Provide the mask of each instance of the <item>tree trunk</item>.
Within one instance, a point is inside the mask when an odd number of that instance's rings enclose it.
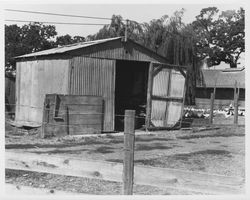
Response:
[[[230,64],[230,68],[237,68],[237,63],[235,62],[231,62]]]

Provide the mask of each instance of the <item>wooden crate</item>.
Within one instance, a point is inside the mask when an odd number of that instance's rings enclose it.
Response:
[[[47,94],[46,95],[44,103],[43,118],[42,133],[42,137],[51,136],[79,135],[86,134],[91,134],[100,133],[103,129],[103,98],[98,96],[67,95]]]

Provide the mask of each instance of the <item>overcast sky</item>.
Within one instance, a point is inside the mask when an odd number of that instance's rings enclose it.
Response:
[[[192,22],[199,13],[201,9],[211,6],[215,6],[219,8],[219,10],[239,9],[241,5],[239,4],[191,4],[181,4],[177,5],[171,4],[160,4],[156,5],[144,4],[109,4],[111,5],[105,4],[103,5],[99,4],[95,5],[83,4],[70,4],[66,5],[60,4],[47,4],[43,5],[31,4],[15,4],[7,4],[3,7],[6,9],[13,9],[30,11],[34,11],[55,13],[64,14],[78,15],[91,16],[104,17],[111,18],[112,14],[121,15],[125,19],[129,19],[134,20],[140,23],[144,22],[148,22],[153,19],[157,19],[167,14],[167,15],[171,16],[174,12],[183,8],[186,10],[184,15],[183,20],[186,23]],[[103,20],[87,19],[67,17],[54,16],[35,14],[14,12],[4,11],[4,18],[14,20],[25,20],[55,22],[85,23],[108,23],[111,21]],[[63,25],[55,25],[58,35],[63,35],[68,34],[72,36],[78,35],[85,36],[96,33],[102,26],[85,26]],[[13,22],[6,22],[7,25],[15,23]],[[19,25],[23,25],[23,23],[16,23]]]

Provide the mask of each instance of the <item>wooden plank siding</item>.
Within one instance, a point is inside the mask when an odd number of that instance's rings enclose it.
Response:
[[[16,91],[15,86],[15,77],[9,76],[5,76],[5,104],[6,104],[5,108],[6,110],[4,111],[9,112],[6,114],[14,114],[15,110],[15,89]]]
[[[43,126],[44,136],[51,136],[55,135],[58,136],[73,135],[94,134],[101,133],[103,126],[103,116],[102,112],[103,108],[103,101],[102,97],[94,96],[69,95],[68,95],[47,94],[45,101],[47,105],[47,116],[44,117]]]
[[[230,105],[231,103],[233,106],[233,100],[227,99],[215,99],[214,102],[214,109],[221,109],[228,108]],[[210,99],[202,98],[195,98],[196,107],[200,109],[210,109]],[[245,101],[239,100],[238,105],[239,103],[239,107],[245,108]]]
[[[16,118],[16,122],[24,122],[28,125],[33,123],[39,125],[42,121],[42,111],[45,94],[52,93],[66,94],[68,91],[68,71],[69,61],[64,59],[58,60],[39,60],[18,62],[17,67],[17,80],[16,84],[17,90],[16,94],[17,96]]]
[[[69,94],[74,95],[85,95],[100,96],[104,98],[104,131],[114,131],[114,111],[115,89],[115,60],[111,60],[83,57],[75,57],[70,60],[71,72],[69,90],[70,90]]]

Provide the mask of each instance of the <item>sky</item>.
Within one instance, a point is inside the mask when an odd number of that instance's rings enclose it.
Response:
[[[67,4],[69,5],[61,4],[43,4],[38,6],[37,4],[14,4],[12,3],[4,5],[4,9],[13,9],[17,10],[34,11],[54,13],[75,15],[79,15],[101,17],[111,18],[113,14],[117,15],[121,15],[124,19],[128,19],[136,21],[140,23],[144,22],[148,22],[153,19],[157,19],[165,15],[171,16],[174,12],[183,8],[185,9],[185,13],[183,19],[184,23],[189,23],[195,20],[195,16],[199,14],[201,9],[211,6],[216,6],[220,10],[224,10],[239,9],[241,5],[237,4],[191,4],[147,4],[98,4],[94,5],[86,4]],[[58,22],[83,23],[100,23],[109,24],[110,20],[103,20],[75,18],[69,17],[54,16],[35,14],[15,12],[6,11],[4,10],[4,19],[27,20],[37,21]],[[55,25],[58,35],[63,35],[68,34],[72,36],[78,35],[85,37],[90,34],[95,34],[103,26],[87,26],[65,25]],[[16,24],[13,22],[4,22],[7,24]],[[21,23],[17,22],[18,25],[22,25],[25,23]]]
[[[99,17],[111,18],[113,14],[117,15],[121,15],[124,19],[128,19],[136,21],[140,23],[149,22],[153,19],[158,19],[164,15],[172,16],[174,12],[183,9],[184,7],[185,11],[183,18],[183,22],[187,24],[195,20],[195,16],[199,15],[201,9],[213,6],[217,7],[220,11],[229,10],[236,10],[244,6],[239,3],[223,4],[193,4],[188,3],[184,4],[158,4],[109,4],[67,4],[49,3],[51,4],[13,3],[7,4],[2,8],[6,9],[10,9],[28,11],[33,11],[71,15],[75,15]],[[78,23],[94,23],[109,24],[111,20],[89,19],[46,15],[15,12],[4,10],[4,19],[13,20],[26,20],[46,22],[55,22]],[[55,25],[58,36],[68,34],[72,36],[81,36],[85,37],[91,34],[97,33],[103,26],[103,25],[92,26],[88,25],[81,26],[77,25]],[[25,23],[15,22],[3,22],[8,25],[13,24],[23,25]],[[244,55],[242,55],[240,60],[241,64],[239,66],[244,66]],[[227,65],[223,65],[222,68],[228,67]]]

